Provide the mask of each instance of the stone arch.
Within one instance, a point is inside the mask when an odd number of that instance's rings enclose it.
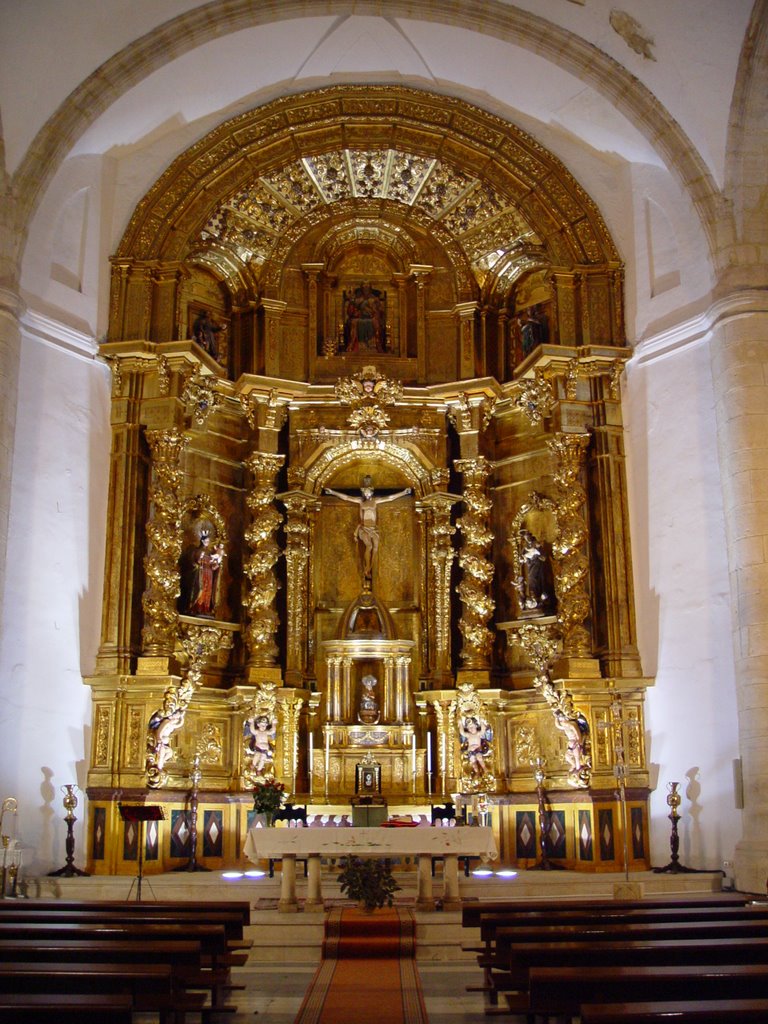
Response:
[[[335,0],[327,0],[323,12],[343,17],[351,14],[408,18],[452,25],[514,43],[549,60],[587,82],[633,122],[658,151],[692,197],[713,250],[717,253],[718,229],[730,223],[710,171],[688,136],[645,86],[595,45],[539,16],[495,0],[467,0],[446,10],[425,0]],[[107,60],[70,94],[39,132],[13,177],[20,236],[24,234],[42,193],[71,146],[89,125],[125,92],[156,69],[214,38],[256,25],[306,16],[305,0],[233,0],[224,7],[213,0],[160,25]]]

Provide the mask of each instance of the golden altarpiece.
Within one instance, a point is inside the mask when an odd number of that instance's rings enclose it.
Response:
[[[160,804],[165,816],[146,830],[146,870],[181,868],[191,857],[209,869],[241,864],[256,783],[275,777],[310,815],[346,815],[354,801],[374,794],[392,812],[424,815],[447,803],[489,811],[504,863],[532,867],[543,848],[556,863],[586,871],[648,868],[648,775],[644,746],[644,679],[636,650],[620,395],[624,344],[621,264],[599,212],[563,165],[524,132],[468,104],[409,89],[341,87],[280,100],[221,125],[171,165],[136,209],[113,259],[109,334],[101,349],[112,370],[112,447],[102,636],[91,687],[93,714],[89,775],[88,868],[95,873],[133,872],[137,837],[119,815],[119,802]]]

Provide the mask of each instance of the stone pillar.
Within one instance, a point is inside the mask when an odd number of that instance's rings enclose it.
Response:
[[[22,302],[14,290],[0,286],[0,602],[5,591],[4,584],[6,575],[8,532],[11,492],[11,484],[19,377],[21,340],[20,317],[22,310]],[[3,201],[11,203],[5,196]],[[0,606],[0,619],[3,610]]]
[[[146,437],[152,454],[153,480],[150,492],[150,503],[155,512],[147,525],[148,549],[145,564],[147,579],[147,587],[142,597],[144,620],[142,635],[143,654],[152,658],[170,658],[174,651],[178,619],[177,604],[180,593],[179,563],[182,547],[179,494],[182,477],[180,457],[189,439],[176,428],[165,430],[147,430]],[[144,664],[148,672],[167,671],[167,666]]]
[[[457,460],[454,468],[463,475],[465,513],[457,520],[463,543],[459,555],[459,564],[463,572],[463,578],[457,589],[462,605],[462,613],[459,626],[464,641],[461,656],[463,669],[488,673],[489,669],[493,635],[487,624],[494,610],[494,602],[490,592],[495,568],[489,556],[493,535],[488,525],[492,503],[487,492],[487,478],[491,471],[490,463],[481,455],[476,458]]]
[[[768,343],[768,312],[764,295],[754,292],[724,304],[711,343],[711,361],[715,396],[721,481],[723,487],[733,626],[735,671],[744,798],[743,833],[735,852],[735,888],[765,895],[768,872],[768,644]]]
[[[274,569],[279,553],[274,536],[282,518],[275,507],[275,477],[284,460],[284,456],[265,452],[257,452],[248,457],[245,464],[253,475],[254,484],[246,499],[252,518],[244,536],[252,552],[244,567],[244,572],[249,581],[249,591],[246,599],[248,614],[245,636],[249,657],[249,667],[270,668],[276,665],[278,650],[275,640],[278,622],[274,604],[278,586]]]

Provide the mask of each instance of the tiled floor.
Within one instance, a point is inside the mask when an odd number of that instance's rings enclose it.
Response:
[[[304,994],[315,972],[315,964],[294,964],[282,965],[268,964],[259,966],[247,966],[236,971],[237,981],[246,984],[246,990],[233,993],[232,1000],[238,1007],[238,1014],[229,1014],[225,1019],[233,1024],[287,1024],[292,1024],[300,1008]],[[482,997],[480,993],[466,993],[466,985],[478,982],[478,972],[466,964],[425,963],[418,964],[429,1024],[476,1024],[482,1016]]]
[[[247,965],[234,971],[233,981],[246,986],[244,990],[232,992],[230,1001],[237,1006],[237,1012],[211,1018],[213,1022],[233,1024],[293,1024],[298,1013],[305,993],[315,973],[316,964],[285,964]],[[478,972],[465,964],[425,963],[418,966],[429,1024],[477,1024],[482,1017],[482,997],[480,993],[466,991],[466,985],[478,982]],[[156,1024],[156,1015],[134,1014],[135,1024]],[[383,1018],[380,1024],[389,1024]]]

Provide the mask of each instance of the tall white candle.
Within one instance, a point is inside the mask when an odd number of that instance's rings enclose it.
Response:
[[[415,733],[412,737],[412,771],[415,777],[417,768],[417,759],[416,740]]]
[[[428,776],[431,776],[432,766],[431,734],[428,730],[426,737],[426,768]]]
[[[330,751],[330,733],[326,731],[325,740],[325,792],[328,793],[329,775]]]
[[[309,789],[310,795],[312,791],[313,771],[313,735],[311,731],[308,734],[308,771]]]

